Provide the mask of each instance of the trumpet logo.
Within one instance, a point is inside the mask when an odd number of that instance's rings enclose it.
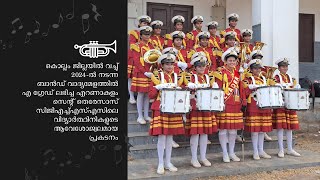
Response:
[[[74,46],[75,49],[79,49],[79,53],[83,56],[86,57],[95,58],[107,56],[110,52],[111,49],[115,54],[117,50],[116,45],[116,39],[113,43],[109,44],[99,44],[98,41],[89,41],[89,44],[84,44],[81,46],[80,46],[76,44]]]

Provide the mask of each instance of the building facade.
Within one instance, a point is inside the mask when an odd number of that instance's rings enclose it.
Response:
[[[164,26],[163,33],[167,33],[172,32],[173,28],[171,23],[171,19],[174,15],[181,14],[187,19],[184,28],[185,32],[192,30],[191,18],[195,15],[201,15],[204,17],[203,30],[207,30],[205,24],[210,21],[214,20],[218,22],[220,26],[218,30],[224,29],[229,26],[226,17],[230,13],[236,13],[240,16],[237,27],[240,29],[249,28],[253,30],[253,41],[260,41],[265,43],[262,50],[264,54],[264,64],[270,66],[275,66],[275,61],[280,58],[286,57],[290,59],[289,73],[298,79],[306,76],[312,80],[320,80],[320,1],[316,0],[223,0],[128,0],[128,30],[136,28],[136,18],[143,14],[147,14],[154,20],[158,19],[164,22]]]

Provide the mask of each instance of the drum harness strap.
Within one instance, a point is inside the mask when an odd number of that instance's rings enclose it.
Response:
[[[162,72],[160,72],[161,82],[161,84],[165,84],[169,85],[169,86],[174,84],[174,87],[178,87],[178,81],[177,78],[178,80],[177,75],[176,73],[172,73],[174,74],[174,82],[172,83],[165,83],[164,73]],[[176,99],[176,92],[174,95],[174,99]],[[175,104],[174,106],[174,112],[175,110]],[[165,104],[165,103],[166,102],[162,103]],[[186,100],[186,97],[185,98]],[[186,110],[186,107],[185,108]]]
[[[267,85],[266,78],[265,77],[261,75],[260,77],[262,77],[263,81],[263,86],[266,86]],[[255,85],[256,85],[256,82],[253,75],[249,77],[252,79],[252,84]],[[257,102],[258,105],[258,102],[256,98],[255,99],[256,95],[255,97],[256,94],[256,91],[252,93],[252,96]],[[248,102],[249,104],[251,101],[251,97],[249,97]]]

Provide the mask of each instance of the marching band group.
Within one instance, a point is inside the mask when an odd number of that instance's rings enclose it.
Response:
[[[289,61],[286,57],[276,61],[277,68],[262,65],[263,58],[262,49],[263,43],[259,42],[251,44],[253,32],[249,29],[240,30],[236,28],[239,17],[235,12],[227,17],[229,21],[229,27],[217,34],[218,23],[214,21],[207,23],[207,31],[202,31],[203,16],[193,16],[191,22],[196,28],[187,34],[183,32],[184,17],[180,15],[174,16],[171,20],[176,31],[161,37],[162,21],[156,20],[151,22],[151,17],[144,15],[139,17],[138,29],[129,31],[128,71],[129,103],[137,104],[138,116],[137,122],[144,125],[148,120],[150,124],[149,135],[158,136],[157,150],[159,159],[157,173],[163,175],[166,169],[173,172],[178,170],[171,162],[172,147],[180,146],[173,139],[173,135],[183,135],[190,136],[191,158],[191,165],[196,168],[203,166],[212,166],[206,157],[207,144],[211,144],[207,136],[217,132],[223,153],[223,162],[240,161],[234,152],[235,142],[238,137],[237,130],[243,130],[251,134],[253,149],[253,159],[258,160],[262,158],[272,158],[264,150],[263,146],[266,134],[276,128],[279,147],[278,157],[284,157],[283,136],[285,131],[287,143],[287,155],[300,156],[292,147],[292,131],[300,128],[296,111],[287,109],[283,107],[275,108],[258,108],[257,103],[256,92],[259,87],[274,86],[285,88],[299,88],[299,84],[287,73]],[[161,108],[161,94],[167,88],[178,89],[188,89],[190,93],[190,110],[187,114],[171,113],[162,113]],[[197,108],[197,97],[196,92],[202,88],[220,89],[223,93],[224,111],[202,111]],[[152,118],[148,115],[150,101],[151,102]],[[274,72],[278,67],[279,73],[273,76]],[[200,154],[199,161],[197,153],[198,145]],[[133,96],[137,92],[137,99]]]

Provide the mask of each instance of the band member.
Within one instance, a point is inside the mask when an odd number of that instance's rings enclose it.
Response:
[[[137,105],[138,117],[137,122],[141,124],[146,124],[146,120],[151,120],[151,119],[148,114],[149,108],[149,96],[148,98],[149,84],[150,82],[149,77],[151,76],[150,67],[151,66],[149,63],[145,62],[143,58],[145,53],[149,50],[154,48],[152,45],[150,38],[152,30],[153,29],[149,26],[144,26],[139,28],[140,32],[140,40],[138,43],[131,45],[131,52],[133,57],[135,68],[133,74],[131,89],[131,91],[136,92],[138,93],[137,100]],[[143,110],[144,108],[144,112],[143,114]]]
[[[283,133],[285,129],[286,133],[286,138],[288,151],[287,152],[288,155],[297,156],[302,156],[292,148],[292,131],[294,130],[298,130],[299,128],[299,124],[298,117],[296,111],[284,109],[285,108],[280,108],[278,109],[274,109],[273,112],[273,128],[277,130],[277,134],[279,147],[279,151],[278,156],[282,158],[283,156],[284,158],[283,137]],[[278,69],[280,73],[274,76],[275,80],[278,83],[275,85],[280,85],[285,88],[298,88],[301,86],[295,81],[297,80],[293,79],[291,75],[287,74],[288,69],[289,61],[287,58],[283,58],[276,61],[276,65],[278,65]]]
[[[239,20],[239,15],[235,13],[234,13],[227,15],[227,18],[229,22],[229,28],[225,29],[225,30],[220,32],[220,34],[222,37],[221,42],[219,43],[223,43],[224,41],[224,37],[223,39],[224,34],[231,31],[236,32],[236,39],[237,43],[238,43],[242,42],[241,35],[240,37],[241,32],[240,30],[236,28],[238,20]]]
[[[172,54],[176,57],[174,65],[174,72],[180,75],[182,75],[184,70],[187,68],[187,63],[183,62],[182,62],[178,59],[179,55],[179,50],[175,49],[177,48],[172,47],[169,47],[165,48],[162,52],[162,54]],[[179,147],[180,146],[174,139],[172,142],[172,147],[175,148]],[[183,114],[183,118],[187,118],[184,116]],[[175,43],[175,39],[174,37],[174,41]]]
[[[267,86],[268,82],[266,78],[261,74],[262,62],[260,59],[252,59],[248,65],[252,74],[251,76],[244,79],[244,91],[246,95],[247,101],[247,106],[245,116],[246,116],[245,127],[245,131],[251,133],[251,136],[253,148],[253,159],[258,160],[260,159],[260,157],[269,159],[271,156],[267,154],[264,150],[263,146],[264,142],[264,132],[272,132],[272,114],[271,109],[261,109],[257,106],[257,102],[255,98],[255,92],[256,88],[263,86]]]
[[[216,119],[214,113],[210,112],[206,112],[198,111],[196,105],[196,100],[197,99],[193,98],[189,101],[192,107],[192,110],[187,119],[185,129],[186,127],[186,134],[191,135],[190,142],[192,157],[191,161],[191,165],[196,168],[200,168],[202,163],[205,166],[211,166],[211,163],[207,160],[206,156],[206,152],[208,141],[208,134],[212,134],[217,132],[217,126]],[[191,61],[191,63],[194,67],[196,73],[191,76],[191,82],[188,83],[188,87],[195,90],[201,88],[213,87],[214,83],[214,77],[210,80],[208,75],[205,72],[207,61],[206,57],[202,56],[198,56]],[[197,157],[197,153],[198,145],[200,146],[200,159],[201,165],[199,162]],[[219,87],[216,83],[214,87]],[[195,93],[193,90],[193,94]]]
[[[268,79],[274,78],[272,76],[272,75],[274,71],[276,68],[268,66],[262,66],[261,69],[261,75],[262,75]],[[258,59],[262,60],[263,56],[263,54],[261,50],[253,50],[250,55],[249,59]],[[264,139],[268,141],[270,141],[273,139],[266,133],[264,133]],[[245,77],[250,77],[252,74],[250,70],[246,73]]]
[[[214,21],[212,21],[207,24],[208,30],[210,34],[209,45],[209,47],[213,48],[214,54],[217,58],[217,66],[219,67],[223,65],[223,61],[221,61],[222,51],[220,43],[220,37],[217,35],[216,35],[218,24],[218,22]]]
[[[224,45],[222,49],[223,51],[224,52],[230,48],[233,47],[237,48],[236,49],[238,54],[240,51],[240,50],[236,45],[236,36],[237,36],[236,32],[231,31],[226,33],[225,34],[224,38],[225,40]]]
[[[169,53],[161,55],[158,59],[158,64],[161,64],[162,72],[157,76],[160,78],[155,78],[153,74],[151,78],[152,80],[150,84],[149,97],[152,98],[156,98],[151,107],[153,113],[153,118],[150,124],[149,134],[153,136],[158,136],[157,150],[158,152],[158,159],[159,159],[157,171],[158,174],[164,174],[164,169],[174,172],[178,170],[171,162],[171,158],[173,135],[185,134],[185,132],[182,117],[181,115],[172,114],[164,114],[160,112],[160,104],[161,90],[164,88],[168,88],[168,83],[175,83],[178,89],[183,83],[183,77],[178,80],[177,75],[174,71],[175,56]],[[164,150],[166,155],[164,162]]]
[[[131,47],[130,47],[128,53],[128,66],[127,70],[128,82],[129,99],[129,103],[134,104],[136,103],[135,97],[134,96],[134,92],[131,91],[132,77],[134,68],[132,55],[131,52]],[[129,31],[129,46],[131,46],[131,44],[133,44],[137,43],[140,39],[140,34],[139,29],[135,30],[133,30]],[[151,22],[151,18],[150,17],[146,15],[143,15],[137,18],[138,22],[139,20],[138,28],[142,27],[145,26],[149,26],[147,25]]]
[[[187,47],[188,49],[192,49],[194,46],[198,44],[198,40],[197,37],[198,33],[202,32],[202,27],[203,17],[198,15],[196,16],[195,16],[191,19],[191,23],[194,25],[195,29],[188,33],[187,34]]]
[[[165,38],[161,36],[161,29],[163,25],[163,22],[158,20],[154,20],[156,21],[151,22],[151,24],[150,24],[153,29],[153,35],[151,37],[152,42],[154,47],[155,47],[159,50],[162,51],[164,47]]]
[[[219,139],[223,152],[223,162],[230,162],[230,158],[234,161],[241,161],[236,155],[234,151],[236,137],[237,135],[237,130],[243,128],[243,114],[241,110],[243,104],[246,105],[246,100],[244,94],[245,93],[241,94],[243,86],[241,85],[240,76],[239,72],[236,69],[238,59],[238,55],[234,48],[231,48],[223,53],[222,58],[226,64],[223,66],[218,68],[216,72],[214,72],[215,77],[218,84],[224,91],[225,97],[224,95],[225,105],[225,111],[220,113],[216,113],[216,117],[218,122],[219,135]],[[227,148],[227,142],[229,142],[229,154]]]
[[[205,74],[216,70],[217,66],[217,59],[213,52],[212,48],[209,47],[209,42],[210,34],[207,32],[201,32],[197,35],[197,39],[199,39],[199,45],[195,45],[194,50],[197,52],[201,52],[201,51],[205,53],[208,62],[208,66],[207,66]]]
[[[243,61],[242,59],[240,60],[246,63],[249,63],[250,62],[250,58],[249,58],[252,51],[253,51],[254,45],[250,42],[252,38],[253,32],[251,29],[243,29],[241,32],[241,36],[243,40],[243,43],[239,43],[241,44],[241,48],[240,51],[244,50],[245,52],[245,58]]]
[[[181,70],[184,70],[191,67],[189,53],[187,49],[182,45],[185,38],[185,34],[181,31],[173,31],[175,32],[171,33],[171,36],[173,40],[173,44],[172,44],[174,48],[178,50],[177,57],[178,62],[188,63],[186,64],[188,65]]]
[[[171,20],[174,25],[175,32],[176,31],[183,31],[183,25],[185,21],[185,18],[184,17],[180,15],[177,15],[173,17],[172,20]],[[171,34],[166,34],[165,37],[166,41],[165,39],[165,47],[170,47],[174,46],[172,44],[172,38]],[[185,37],[182,41],[182,46],[185,48],[187,48],[187,40]]]

